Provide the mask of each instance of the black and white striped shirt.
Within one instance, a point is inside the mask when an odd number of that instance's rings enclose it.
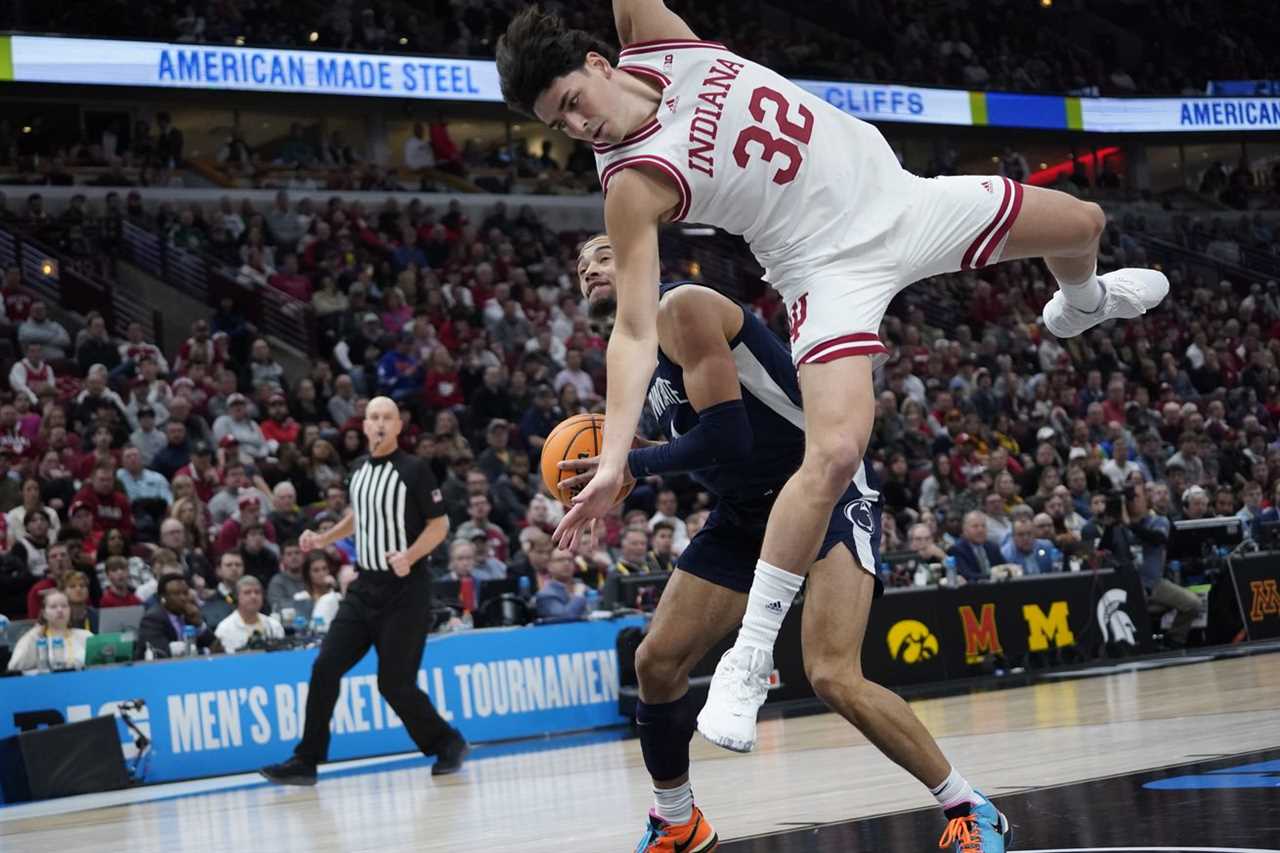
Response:
[[[398,449],[391,454],[380,457],[366,457],[355,469],[349,480],[350,506],[354,514],[354,533],[358,566],[361,570],[391,571],[388,555],[408,549],[431,520],[446,514],[441,492],[428,463],[422,459]]]

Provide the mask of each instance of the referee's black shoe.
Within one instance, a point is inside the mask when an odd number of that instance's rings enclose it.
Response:
[[[276,784],[302,786],[314,786],[317,781],[317,769],[315,765],[306,762],[294,755],[285,762],[266,766],[260,769],[260,774],[268,780]]]
[[[460,770],[469,751],[469,744],[457,729],[452,729],[442,740],[440,747],[435,752],[437,759],[432,768],[432,777],[454,774]]]

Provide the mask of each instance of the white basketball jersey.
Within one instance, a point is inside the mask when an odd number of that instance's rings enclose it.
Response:
[[[719,43],[689,40],[636,43],[620,51],[618,68],[660,86],[662,102],[654,119],[617,144],[594,147],[602,186],[607,195],[610,180],[622,169],[644,166],[668,175],[682,197],[673,220],[709,224],[744,237],[774,286],[811,274],[826,262],[857,251],[888,233],[905,207],[907,175],[878,129],[842,112],[765,67],[736,55]]]

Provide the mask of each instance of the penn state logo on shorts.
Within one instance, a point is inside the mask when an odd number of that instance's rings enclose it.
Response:
[[[867,499],[856,499],[847,504],[844,508],[843,513],[846,519],[853,525],[862,530],[869,536],[874,532],[874,528],[871,501]]]

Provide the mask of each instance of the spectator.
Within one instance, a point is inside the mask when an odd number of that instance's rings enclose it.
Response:
[[[433,153],[430,142],[426,136],[426,130],[421,122],[415,122],[411,133],[405,141],[403,149],[403,161],[406,168],[412,172],[419,173],[435,166]]]
[[[538,618],[580,618],[586,613],[585,584],[575,580],[576,565],[572,555],[568,552],[557,548],[552,552],[548,566],[548,578],[535,597],[535,607]]]
[[[158,374],[169,374],[169,366],[162,351],[156,345],[145,340],[145,331],[139,322],[130,322],[126,331],[126,341],[120,344],[118,348],[119,359],[122,364],[134,366],[139,371],[144,359],[149,359],[156,363]]]
[[[24,396],[33,404],[38,404],[40,393],[45,390],[56,390],[57,379],[51,365],[44,359],[42,342],[32,340],[25,344],[25,357],[14,364],[9,373],[9,383],[13,391]]]
[[[984,496],[982,510],[987,523],[988,540],[1000,549],[1011,535],[1013,530],[1013,521],[1009,513],[1006,509],[1005,501],[998,492],[990,492]]]
[[[487,494],[470,494],[467,503],[467,521],[458,527],[454,538],[470,541],[478,534],[483,535],[490,541],[495,557],[505,563],[508,555],[508,538],[504,530],[490,520],[492,505]]]
[[[82,628],[70,627],[70,605],[66,593],[54,589],[45,596],[38,617],[38,623],[20,637],[9,660],[8,670],[12,672],[26,672],[38,669],[37,644],[38,639],[52,640],[59,637],[63,640],[66,660],[57,662],[60,668],[84,668],[87,640],[93,634]]]
[[[553,385],[558,394],[567,385],[572,385],[575,389],[580,400],[589,401],[596,399],[594,383],[591,377],[582,367],[582,349],[575,347],[569,347],[566,352],[565,366],[554,378]]]
[[[107,583],[99,602],[99,607],[104,609],[114,607],[139,606],[144,603],[136,594],[130,583],[129,561],[123,557],[108,557],[105,564]]]
[[[276,484],[272,491],[272,508],[268,518],[282,542],[298,538],[308,525],[306,516],[298,505],[296,488],[287,480]]]
[[[245,574],[258,578],[265,586],[278,571],[279,561],[276,549],[268,543],[263,525],[255,524],[244,525],[242,541],[239,550],[243,561]]]
[[[555,392],[551,386],[544,383],[533,388],[533,403],[524,413],[520,421],[519,430],[521,436],[530,449],[531,462],[535,465],[539,464],[541,450],[546,438],[563,417],[563,413],[557,410]]]
[[[380,392],[398,402],[415,399],[420,392],[423,379],[422,367],[414,351],[414,338],[411,332],[400,332],[395,336],[396,346],[382,355],[377,364],[377,379]]]
[[[21,489],[21,504],[8,511],[4,517],[8,544],[11,546],[21,535],[32,515],[43,515],[47,522],[47,532],[52,539],[56,540],[61,527],[61,522],[56,511],[43,503],[40,480],[29,478],[22,481]]]
[[[105,320],[101,314],[95,311],[88,314],[88,324],[77,341],[76,350],[76,359],[82,373],[87,373],[91,366],[102,363],[109,371],[119,366],[121,361],[118,342],[112,340],[107,330]]]
[[[217,583],[201,607],[205,621],[214,628],[233,611],[236,605],[235,596],[238,582],[245,574],[245,568],[242,556],[234,551],[228,551],[220,557],[216,571]]]
[[[130,446],[123,450],[121,455],[123,466],[115,473],[131,506],[142,501],[157,501],[163,504],[165,512],[174,499],[168,481],[156,471],[145,469],[142,460],[142,453],[138,448]]]
[[[495,482],[508,472],[512,454],[508,446],[510,425],[506,420],[494,419],[488,425],[485,432],[486,448],[475,462],[491,483]]]
[[[1262,486],[1255,481],[1249,480],[1241,489],[1241,499],[1243,506],[1235,515],[1243,522],[1246,538],[1257,539],[1260,531],[1259,526],[1265,519],[1264,511],[1262,507]]]
[[[156,427],[156,410],[147,404],[137,409],[137,428],[129,435],[129,443],[138,449],[141,455],[142,464],[149,467],[167,443],[167,439],[163,432]]]
[[[47,550],[47,571],[45,577],[40,579],[28,589],[26,619],[37,619],[41,614],[45,595],[51,590],[55,590],[66,574],[72,570],[73,566],[69,546],[63,543],[54,543]]]
[[[471,573],[478,581],[498,580],[505,579],[507,575],[507,566],[492,555],[492,547],[487,536],[480,533],[475,533],[471,541],[474,548],[474,563]]]
[[[117,487],[114,468],[109,464],[100,464],[93,469],[90,483],[85,485],[75,496],[74,503],[87,507],[93,514],[93,530],[100,534],[109,529],[119,530],[127,540],[134,536],[134,523],[132,510],[128,499]],[[76,510],[73,503],[72,514]]]
[[[949,556],[955,557],[958,574],[967,582],[985,581],[991,579],[991,569],[1004,561],[999,549],[988,541],[985,515],[979,511],[973,510],[964,515],[962,536],[948,551]]]
[[[1062,570],[1062,554],[1050,540],[1036,538],[1034,524],[1030,519],[1019,519],[1013,523],[1012,536],[1004,545],[1001,552],[1004,562],[1019,567],[1024,575],[1048,574]]]
[[[27,517],[19,535],[10,550],[9,558],[23,562],[27,575],[41,577],[47,573],[48,559],[48,549],[54,540],[49,533],[49,523],[46,516],[41,512],[31,512]]]
[[[93,633],[98,633],[98,610],[90,603],[90,578],[82,571],[74,570],[65,574],[57,589],[67,597],[70,610],[69,615],[69,625]]]
[[[261,430],[266,443],[268,453],[277,454],[281,444],[298,444],[301,433],[301,425],[289,415],[287,398],[281,393],[272,393],[267,402],[267,418],[261,423]]]
[[[648,561],[654,569],[661,572],[670,573],[675,569],[675,556],[673,548],[674,538],[674,525],[669,521],[662,520],[654,524],[651,530],[651,537],[652,547],[648,556]]]
[[[236,609],[218,623],[215,633],[225,652],[232,654],[251,645],[260,645],[272,640],[282,640],[285,635],[284,629],[273,615],[262,614],[263,597],[263,586],[255,576],[244,576],[236,583]]]
[[[138,633],[142,647],[152,649],[156,657],[170,658],[170,643],[184,639],[185,628],[189,626],[196,629],[195,643],[198,649],[210,648],[216,650],[217,639],[207,624],[191,593],[186,580],[180,575],[168,575],[160,579],[158,592],[159,602],[144,614]]]
[[[1209,495],[1200,485],[1193,485],[1183,492],[1182,502],[1184,518],[1190,520],[1201,519],[1209,517]]]
[[[267,599],[269,611],[277,615],[286,607],[296,607],[293,600],[301,594],[306,598],[308,605],[302,615],[309,616],[311,596],[306,595],[309,588],[309,580],[304,577],[304,556],[295,536],[284,540],[278,572],[271,576],[267,589]]]
[[[650,557],[648,531],[642,527],[630,527],[623,531],[621,538],[618,558],[611,568],[611,573],[621,575],[655,573],[662,570]]]
[[[1143,477],[1142,467],[1139,463],[1129,458],[1129,447],[1126,440],[1122,439],[1113,444],[1110,458],[1102,466],[1102,472],[1109,480],[1112,488],[1118,490],[1123,489],[1130,475],[1135,473]]]
[[[228,413],[217,418],[213,425],[213,437],[220,442],[228,436],[235,438],[240,463],[249,464],[256,460],[265,458],[268,454],[266,439],[259,424],[251,419],[249,412],[248,398],[237,392],[228,398]]]
[[[40,344],[42,357],[47,360],[57,360],[64,359],[71,344],[71,338],[64,326],[48,317],[48,305],[40,299],[31,303],[30,316],[18,326],[18,341],[25,351],[29,344]]]
[[[261,525],[266,539],[274,543],[276,539],[275,529],[269,520],[263,523],[261,519],[261,503],[257,492],[241,493],[238,502],[238,512],[223,523],[214,546],[215,553],[221,554],[239,547],[251,527]]]
[[[664,522],[671,525],[673,533],[672,549],[674,554],[679,555],[689,543],[690,537],[686,523],[678,517],[678,507],[676,493],[670,489],[659,490],[656,500],[656,511],[648,520],[648,528],[652,532],[660,522]]]

